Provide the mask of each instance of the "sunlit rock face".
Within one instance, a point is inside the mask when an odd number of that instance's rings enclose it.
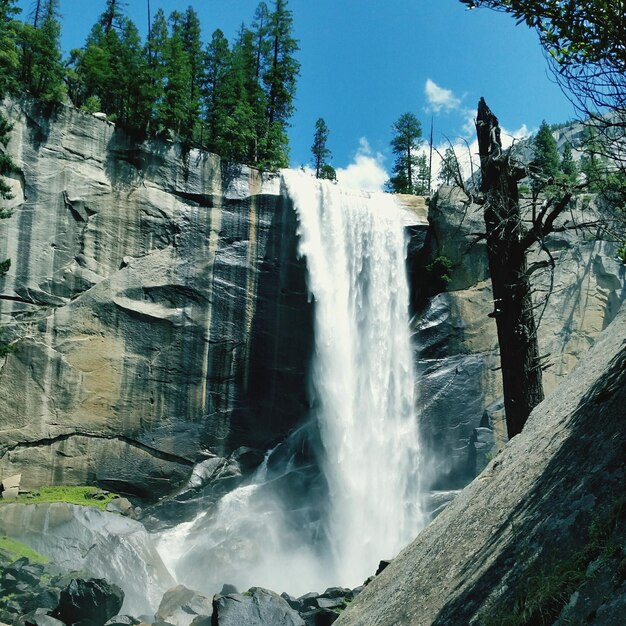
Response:
[[[216,156],[195,150],[185,153],[172,143],[152,142],[139,145],[112,124],[67,107],[48,110],[28,101],[6,105],[6,112],[14,124],[9,149],[21,171],[14,176],[14,215],[0,225],[0,256],[11,258],[11,270],[0,282],[2,322],[9,323],[4,338],[14,342],[14,350],[0,365],[0,476],[23,471],[23,485],[98,482],[153,499],[185,482],[200,455],[224,457],[243,444],[263,449],[282,438],[306,412],[305,377],[312,332],[302,264],[296,257],[296,218],[291,204],[280,195],[278,179],[244,167],[225,167]]]
[[[174,582],[153,545],[152,539],[141,523],[116,514],[103,511],[91,506],[79,506],[63,502],[35,504],[5,504],[0,519],[0,532],[25,543],[47,558],[56,565],[68,571],[81,571],[84,575],[99,578],[105,578],[123,588],[125,596],[124,610],[134,615],[153,611],[165,590],[172,586]]]
[[[478,474],[506,440],[499,357],[495,321],[487,315],[494,310],[485,244],[478,236],[484,229],[482,207],[468,203],[465,194],[459,189],[443,187],[429,205],[430,228],[424,250],[431,257],[445,255],[453,262],[453,269],[448,289],[430,300],[414,321],[418,354],[419,398],[425,456],[431,463],[429,474],[433,489],[445,491],[462,487]],[[546,394],[550,394],[586,355],[599,333],[613,320],[626,296],[626,267],[616,257],[616,244],[599,240],[596,229],[579,228],[551,235],[545,242],[555,261],[553,277],[547,269],[532,275],[539,331],[539,348],[548,366],[543,375]],[[565,217],[570,225],[587,223],[596,219],[588,199],[582,198]],[[531,249],[528,263],[548,258]],[[543,298],[549,291],[550,296],[544,311]]]

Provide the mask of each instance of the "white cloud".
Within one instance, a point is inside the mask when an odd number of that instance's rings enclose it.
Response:
[[[435,189],[440,185],[439,176],[441,165],[442,157],[448,147],[452,146],[460,166],[464,180],[468,179],[480,169],[478,150],[478,142],[473,133],[466,138],[459,137],[443,142],[433,148],[432,176],[433,186]],[[529,137],[532,133],[524,123],[517,129],[512,131],[505,128],[501,129],[501,139],[504,150],[508,148],[515,142]],[[423,148],[428,153],[428,145]]]
[[[389,175],[386,170],[383,164],[384,160],[382,153],[374,153],[371,148],[366,138],[362,137],[359,141],[359,146],[354,157],[354,161],[346,167],[337,169],[337,178],[340,185],[348,188],[369,191],[378,191],[382,190],[385,182],[389,179]]]
[[[424,90],[428,105],[428,110],[438,113],[443,110],[449,111],[460,108],[461,100],[455,96],[452,90],[444,88],[438,85],[428,77],[425,84]]]

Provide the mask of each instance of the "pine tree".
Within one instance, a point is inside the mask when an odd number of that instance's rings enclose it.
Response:
[[[0,98],[17,90],[17,77],[19,65],[19,60],[17,52],[17,31],[18,23],[13,17],[19,13],[19,9],[15,5],[15,0],[0,0]]]
[[[205,56],[206,63],[204,72],[203,105],[207,131],[206,144],[208,149],[215,152],[217,139],[220,134],[220,120],[224,119],[227,100],[227,94],[225,90],[228,73],[231,67],[231,59],[228,41],[221,30],[217,29],[213,34],[210,42],[207,46]]]
[[[256,52],[255,77],[259,82],[265,71],[264,65],[268,58],[271,47],[271,42],[269,38],[270,12],[265,2],[260,2],[256,9],[252,25],[252,30],[254,37],[254,44]]]
[[[408,112],[401,115],[392,126],[394,135],[391,141],[392,150],[396,157],[393,174],[387,185],[390,190],[396,193],[416,194],[424,192],[423,184],[424,164],[417,153],[421,141],[422,131],[420,122],[413,113]]]
[[[566,142],[564,146],[563,153],[560,165],[560,171],[567,183],[572,184],[576,184],[578,177],[578,167],[573,157],[572,150],[570,143]]]
[[[266,68],[263,78],[267,102],[267,131],[265,137],[261,139],[260,162],[269,167],[280,167],[288,164],[288,141],[286,131],[289,120],[294,110],[294,100],[296,81],[301,66],[294,55],[299,49],[298,43],[293,37],[293,19],[291,11],[287,7],[287,0],[274,0],[274,9],[270,15],[268,34],[271,44],[267,53]]]
[[[533,180],[532,184],[535,192],[545,189],[548,184],[558,176],[560,169],[560,160],[556,143],[549,125],[543,120],[537,134],[534,139],[533,144],[535,153],[532,166]]]
[[[319,118],[316,122],[315,127],[314,141],[312,147],[313,161],[315,168],[315,176],[319,179],[324,166],[331,155],[331,151],[327,147],[327,143],[329,132],[329,130],[323,118]]]
[[[164,89],[164,95],[157,112],[157,120],[160,128],[172,130],[176,135],[182,136],[182,132],[186,132],[189,118],[189,97],[191,78],[191,70],[188,63],[188,59],[181,36],[180,30],[174,27],[165,51],[166,83]]]
[[[197,141],[200,137],[200,119],[201,97],[203,78],[203,68],[205,64],[204,53],[202,47],[200,20],[195,10],[190,5],[183,15],[180,34],[185,52],[187,56],[187,62],[189,69],[189,74],[187,114],[187,120],[182,134],[187,141]]]
[[[151,24],[147,41],[145,54],[147,58],[147,88],[148,96],[151,103],[151,119],[148,126],[153,124],[156,113],[161,107],[164,95],[167,73],[167,65],[166,54],[169,35],[166,17],[163,9],[158,9]]]
[[[243,27],[231,53],[229,66],[223,78],[223,89],[215,114],[216,135],[214,141],[214,150],[226,160],[254,164],[258,138],[257,129],[257,117],[255,113],[255,90],[258,86],[254,76],[255,58],[252,33]]]
[[[123,6],[125,2],[118,0],[106,0],[106,7],[99,20],[99,23],[106,34],[114,28],[122,29],[122,22],[124,18]]]
[[[138,30],[132,21],[122,14],[120,0],[108,0],[105,11],[93,27],[82,50],[72,50],[68,75],[69,94],[75,106],[84,107],[91,111],[96,105],[112,119],[129,130],[143,133],[150,121],[152,108],[151,76],[147,57]]]
[[[455,184],[460,176],[460,170],[457,158],[453,148],[450,145],[445,151],[442,161],[439,176],[440,181],[445,185]]]
[[[148,62],[138,29],[130,19],[124,18],[119,40],[119,57],[115,65],[121,73],[119,78],[117,112],[119,122],[127,129],[135,132],[144,133],[149,124],[151,119],[153,103],[153,94],[150,70]]]
[[[413,193],[417,195],[427,195],[430,191],[430,170],[427,158],[425,154],[419,154],[416,159],[416,174],[414,180]]]

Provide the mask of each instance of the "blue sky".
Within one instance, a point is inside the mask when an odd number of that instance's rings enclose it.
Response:
[[[524,26],[516,26],[511,17],[485,10],[468,10],[457,0],[315,0],[290,0],[296,37],[300,42],[301,73],[296,94],[296,111],[290,132],[292,167],[310,163],[310,151],[316,118],[323,116],[330,130],[329,146],[333,154],[332,164],[341,170],[345,178],[363,176],[377,180],[391,169],[393,159],[389,149],[391,123],[403,112],[412,111],[421,119],[426,137],[433,116],[435,144],[441,145],[448,137],[455,143],[459,137],[473,138],[471,121],[479,96],[484,96],[504,128],[517,135],[537,128],[543,118],[551,123],[566,121],[574,116],[573,108],[552,81],[535,33]],[[231,40],[242,22],[250,23],[258,0],[151,0],[153,14],[159,6],[168,13],[192,5],[201,17],[205,42],[216,28],[221,28]],[[60,0],[63,23],[63,45],[66,50],[82,45],[88,32],[104,7],[104,0]],[[142,32],[146,31],[147,0],[127,0],[127,12]],[[18,4],[27,12],[33,0],[19,0]]]

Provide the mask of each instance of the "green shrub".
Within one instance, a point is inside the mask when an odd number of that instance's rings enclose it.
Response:
[[[432,295],[445,291],[450,281],[453,267],[453,262],[447,257],[442,255],[435,258],[433,262],[427,265],[425,268],[426,275],[425,280],[428,287],[428,292]]]

